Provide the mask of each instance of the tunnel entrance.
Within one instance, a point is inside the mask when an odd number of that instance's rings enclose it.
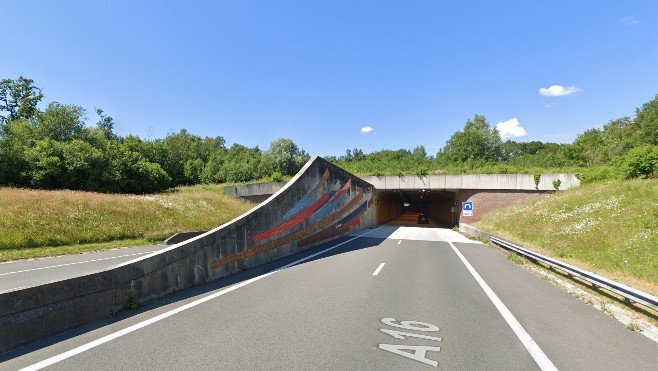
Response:
[[[403,225],[408,225],[452,228],[457,222],[457,216],[453,212],[456,208],[456,191],[420,189],[398,190],[376,190],[376,222],[379,224],[389,223]],[[422,223],[421,213],[428,219],[428,224]]]

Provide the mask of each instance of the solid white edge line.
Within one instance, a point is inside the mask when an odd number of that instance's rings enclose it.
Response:
[[[528,351],[539,367],[543,370],[557,370],[556,366],[550,360],[509,310],[477,272],[451,241],[447,241],[469,271],[481,287],[508,324]]]
[[[198,305],[216,298],[285,269],[310,259],[362,237],[380,228],[380,226],[369,231],[326,249],[290,263],[275,270],[250,279],[220,291],[154,317],[103,337],[68,351],[21,369],[21,371],[26,371],[39,370],[64,360],[125,335],[152,324]]]
[[[41,270],[69,266],[75,265],[95,262],[121,258],[139,255],[149,254],[154,251],[150,251],[148,252],[142,252],[124,255],[112,257],[101,258],[84,261],[68,263],[50,266],[29,269],[17,271],[8,272],[4,273],[0,273],[0,276],[4,276],[6,275],[22,273]]]
[[[384,267],[385,263],[381,263],[372,275],[374,276],[378,275],[382,268]]]

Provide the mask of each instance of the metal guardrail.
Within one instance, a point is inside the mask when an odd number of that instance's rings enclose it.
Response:
[[[628,300],[636,302],[654,310],[658,312],[658,297],[654,296],[605,278],[590,272],[542,255],[526,249],[514,244],[496,237],[492,236],[491,242],[504,248],[510,250],[527,257],[532,260],[539,261],[566,272],[571,275],[579,277],[589,282],[595,286],[601,287],[618,294]]]

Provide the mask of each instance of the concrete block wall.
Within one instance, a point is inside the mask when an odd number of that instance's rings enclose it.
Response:
[[[141,303],[217,279],[223,276],[291,254],[295,253],[354,231],[372,227],[375,223],[373,186],[318,157],[313,157],[294,178],[265,202],[232,221],[211,231],[160,251],[94,274],[1,294],[0,301],[0,354],[20,346],[108,316],[121,308],[131,295]]]

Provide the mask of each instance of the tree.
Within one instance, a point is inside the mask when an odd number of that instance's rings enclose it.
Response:
[[[29,186],[29,177],[28,175],[29,163],[25,155],[27,150],[34,145],[35,138],[34,131],[32,127],[26,119],[16,119],[8,122],[0,128],[0,185],[21,186]]]
[[[139,194],[159,192],[170,187],[171,179],[169,175],[157,164],[147,161],[140,153],[132,151],[123,143],[116,141],[109,141],[105,152],[107,167],[103,173],[103,191],[117,193],[135,193]]]
[[[427,159],[427,155],[425,147],[422,145],[415,147],[412,152],[412,155],[416,161],[423,161]]]
[[[200,181],[205,184],[216,183],[222,183],[227,180],[223,177],[222,168],[225,162],[225,157],[226,155],[219,152],[215,152],[211,157],[205,165],[201,173],[200,177]]]
[[[71,141],[59,143],[62,158],[63,172],[62,178],[63,182],[62,187],[68,189],[94,191],[98,191],[103,188],[102,179],[102,174],[107,166],[103,152],[88,142],[76,139]]]
[[[117,135],[114,132],[114,122],[112,117],[105,114],[101,108],[96,108],[95,110],[100,119],[96,124],[97,128],[103,133],[104,137],[108,140],[114,140],[118,139]]]
[[[204,163],[202,159],[198,158],[192,159],[187,161],[184,166],[184,174],[186,179],[192,184],[197,184],[201,182],[201,177],[204,167]]]
[[[610,121],[609,123],[603,126],[603,138],[607,152],[607,159],[609,161],[618,156],[624,155],[632,148],[638,146],[637,126],[630,117],[624,117]]]
[[[5,113],[0,115],[0,125],[16,119],[29,119],[34,117],[38,112],[37,105],[43,97],[41,89],[36,87],[33,80],[20,76],[18,80],[4,79],[0,81],[0,113]]]
[[[199,179],[187,178],[185,171],[185,164],[189,161],[195,160],[203,156],[202,143],[201,137],[189,134],[186,129],[182,129],[176,134],[169,134],[162,143],[164,152],[162,153],[164,157],[158,161],[162,167],[172,179],[174,186],[193,184]]]
[[[440,152],[436,157],[442,157],[449,162],[454,164],[466,162],[472,164],[499,161],[502,157],[502,142],[499,134],[496,128],[492,128],[486,120],[485,116],[476,114],[473,120],[468,119],[463,130],[454,133]]]
[[[82,135],[85,124],[85,116],[86,112],[84,108],[76,105],[64,105],[57,102],[50,102],[43,113],[38,116],[36,131],[40,139],[49,138],[56,141],[63,142],[78,138]]]
[[[278,171],[284,175],[293,175],[302,168],[305,163],[309,160],[310,156],[303,150],[300,151],[296,144],[291,139],[285,138],[279,138],[271,142],[270,149],[264,154],[272,160],[276,171]]]
[[[601,130],[595,128],[595,129],[586,130],[584,133],[578,135],[573,144],[573,151],[570,153],[574,160],[581,162],[590,167],[601,165],[609,160],[607,156],[609,152],[606,147],[606,144]]]
[[[29,168],[28,172],[31,186],[36,188],[47,189],[58,189],[63,187],[63,176],[65,171],[62,159],[62,150],[58,143],[48,138],[36,141],[34,145],[26,151],[25,158],[29,164]]]
[[[364,153],[361,149],[357,148],[355,148],[352,152],[352,157],[353,161],[365,161],[366,159],[366,157]]]
[[[658,145],[658,95],[656,95],[654,99],[646,103],[640,108],[636,109],[636,115],[635,122],[638,127],[642,143],[654,145]]]

